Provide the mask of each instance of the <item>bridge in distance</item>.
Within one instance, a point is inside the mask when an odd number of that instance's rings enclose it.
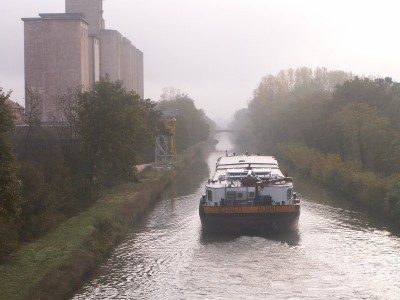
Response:
[[[215,130],[214,130],[210,133],[216,134],[225,132],[230,133],[236,133],[240,131],[233,129],[217,129]]]

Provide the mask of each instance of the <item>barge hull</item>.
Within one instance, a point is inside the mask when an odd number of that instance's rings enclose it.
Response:
[[[199,212],[203,229],[207,231],[222,232],[247,232],[245,231],[260,233],[266,232],[287,231],[292,231],[297,229],[300,212],[299,208],[292,212],[255,213],[205,213],[204,207],[200,207]]]

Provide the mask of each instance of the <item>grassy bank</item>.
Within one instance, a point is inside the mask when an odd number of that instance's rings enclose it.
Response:
[[[69,219],[63,223],[55,230],[41,239],[24,247],[16,253],[10,262],[0,265],[0,299],[64,299],[71,295],[94,271],[98,265],[110,252],[127,231],[133,222],[155,201],[162,192],[186,166],[192,162],[200,150],[196,147],[180,156],[171,170],[164,173],[153,170],[144,171],[138,184],[128,183],[107,191],[94,205],[82,213]]]
[[[378,214],[390,220],[394,225],[396,230],[400,230],[400,174],[390,176],[386,176],[363,170],[356,163],[342,160],[340,156],[336,154],[323,154],[302,144],[286,144],[280,146],[280,152],[284,160],[303,173],[309,175],[314,179],[344,194],[350,199],[366,208],[371,212]]]

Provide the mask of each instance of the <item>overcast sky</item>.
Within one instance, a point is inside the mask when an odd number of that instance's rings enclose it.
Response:
[[[164,87],[174,87],[187,94],[214,120],[227,119],[238,109],[245,107],[262,77],[268,74],[275,74],[283,69],[305,66],[311,68],[326,67],[330,70],[344,70],[360,75],[388,76],[400,81],[400,1],[338,0],[175,0],[105,0],[103,5],[106,28],[117,30],[132,41],[135,46],[144,52],[145,76],[145,97],[158,100]],[[2,15],[0,22],[0,87],[6,90],[13,90],[13,99],[24,105],[23,30],[22,17],[35,17],[40,13],[64,12],[64,0],[0,0]]]

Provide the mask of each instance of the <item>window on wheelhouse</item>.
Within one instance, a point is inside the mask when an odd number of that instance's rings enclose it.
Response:
[[[292,188],[289,188],[287,191],[287,200],[290,200],[292,197]]]
[[[212,201],[212,190],[207,190],[207,199],[208,201]]]
[[[227,191],[226,196],[227,200],[236,200],[236,192],[234,191]]]

